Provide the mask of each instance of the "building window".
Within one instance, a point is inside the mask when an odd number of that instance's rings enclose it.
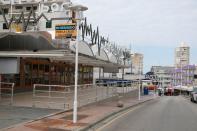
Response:
[[[46,28],[52,28],[52,21],[47,21],[46,24]]]
[[[37,10],[37,6],[35,6],[34,5],[33,10]]]
[[[15,6],[15,9],[23,9],[23,6]]]
[[[4,14],[8,14],[9,10],[8,8],[4,8],[3,10]]]
[[[7,25],[5,24],[7,23],[3,23],[3,29],[8,29]]]
[[[28,11],[31,10],[31,7],[26,7],[26,11],[27,9]]]
[[[26,7],[26,11],[27,9],[28,11],[31,10],[32,7]],[[37,6],[33,6],[33,10],[37,10]]]

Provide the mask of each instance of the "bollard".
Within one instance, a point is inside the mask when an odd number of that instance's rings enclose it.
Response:
[[[118,92],[118,98],[117,107],[121,107],[120,108],[124,107],[124,105],[122,101],[120,99],[121,97]]]
[[[14,85],[16,84],[12,83],[11,92],[11,101],[10,105],[13,105],[14,97]]]

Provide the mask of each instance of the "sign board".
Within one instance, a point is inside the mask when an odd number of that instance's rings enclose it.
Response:
[[[75,23],[68,23],[64,24],[59,24],[55,26],[55,37],[56,39],[69,38],[76,38],[77,34],[76,25]]]
[[[19,74],[20,62],[21,61],[17,58],[0,58],[0,74]]]

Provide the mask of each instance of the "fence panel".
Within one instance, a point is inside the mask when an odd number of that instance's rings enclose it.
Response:
[[[1,104],[5,104],[10,103],[8,104],[13,105],[14,99],[13,100],[14,94],[14,89],[15,83],[0,82],[0,102]]]
[[[40,104],[41,105],[40,107],[55,108],[62,108],[65,110],[74,108],[73,107],[74,89],[74,85],[67,86],[63,85],[50,85],[38,84],[34,84],[33,91],[33,107],[39,107],[39,105]],[[117,87],[117,83],[113,82],[110,83],[106,83],[88,84],[78,85],[78,107],[79,107],[92,103],[106,99],[118,95],[118,88],[121,88],[126,91],[122,92],[122,93],[126,93],[129,91],[127,86],[123,87]]]

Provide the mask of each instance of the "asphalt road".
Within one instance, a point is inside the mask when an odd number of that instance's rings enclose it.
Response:
[[[161,98],[160,99],[149,102],[143,105],[133,109],[114,119],[109,121],[104,125],[97,130],[100,131],[197,131],[197,104],[193,103],[191,103],[189,99],[186,99],[180,96],[165,96]]]

